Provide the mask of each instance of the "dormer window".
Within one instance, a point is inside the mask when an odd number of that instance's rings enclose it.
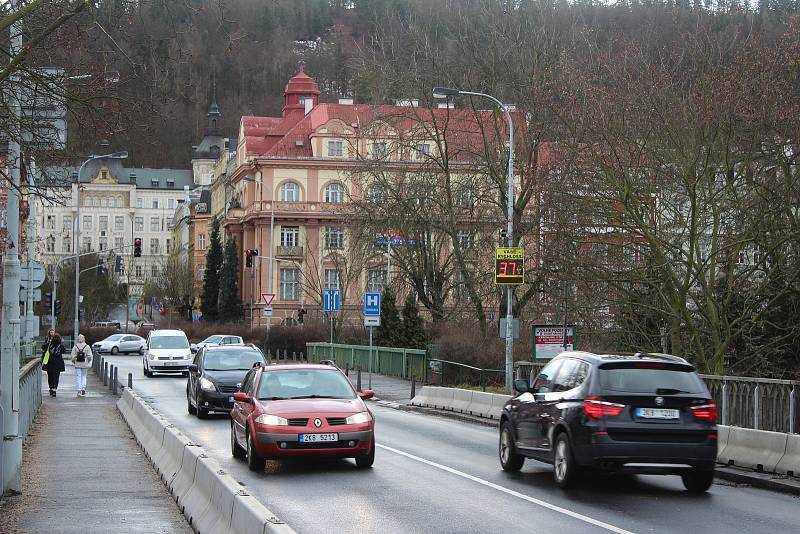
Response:
[[[339,140],[329,140],[327,143],[327,157],[343,157],[343,141]]]
[[[107,180],[108,176],[108,172],[104,170],[102,171],[101,172],[101,176],[102,180]]]
[[[151,186],[155,188],[159,187],[159,180],[157,179],[151,179]]]
[[[172,180],[168,179],[166,183],[168,188],[173,188],[175,187],[175,183],[174,180]]]
[[[134,173],[130,173],[129,178],[129,182],[132,184],[136,184],[137,182],[137,175]]]

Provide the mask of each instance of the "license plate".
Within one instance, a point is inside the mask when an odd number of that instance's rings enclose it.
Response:
[[[300,434],[298,438],[301,443],[334,442],[338,441],[338,434],[334,433],[320,433],[316,434]]]
[[[638,408],[636,413],[638,417],[642,418],[657,419],[679,419],[679,411],[676,409],[643,408]]]

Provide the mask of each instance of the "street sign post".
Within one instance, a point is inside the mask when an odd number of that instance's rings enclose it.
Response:
[[[371,383],[373,363],[373,327],[380,326],[381,300],[381,293],[375,292],[365,293],[363,309],[364,317],[364,325],[369,328],[369,354],[368,377],[368,389],[371,389]]]
[[[25,289],[29,288],[37,288],[41,286],[44,281],[46,276],[46,272],[43,265],[41,263],[34,261],[31,261],[20,264],[20,286]]]
[[[496,250],[495,275],[495,281],[496,285],[520,285],[524,284],[524,249],[520,247],[498,247]]]
[[[330,343],[333,344],[334,326],[334,320],[333,313],[339,312],[341,305],[341,300],[340,291],[337,289],[325,289],[323,292],[323,311],[329,314],[330,326]]]

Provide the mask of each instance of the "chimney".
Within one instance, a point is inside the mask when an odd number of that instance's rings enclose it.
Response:
[[[304,99],[304,114],[308,114],[313,108],[314,104],[313,98],[309,97],[308,97]]]

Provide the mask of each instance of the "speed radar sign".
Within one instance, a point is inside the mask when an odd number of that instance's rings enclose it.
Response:
[[[524,284],[524,249],[520,247],[501,247],[496,249],[495,276],[495,281],[497,285],[520,285]]]

